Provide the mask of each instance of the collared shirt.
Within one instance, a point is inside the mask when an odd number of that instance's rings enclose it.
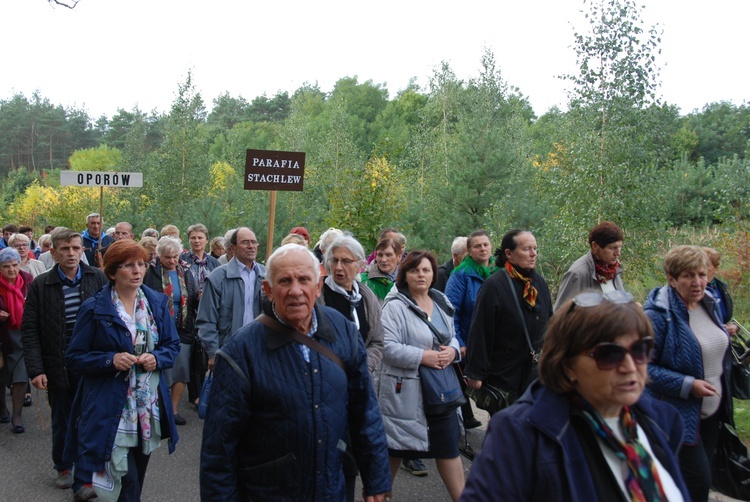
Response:
[[[310,330],[306,334],[307,337],[312,338],[317,331],[318,325],[317,316],[314,308],[312,314],[312,321]],[[310,348],[306,345],[298,343],[297,344],[301,350],[303,357],[308,364],[310,361]],[[272,305],[272,309],[275,317],[284,325],[289,326],[288,324],[279,317],[276,311],[274,303]]]
[[[59,266],[57,270],[58,275],[63,283],[68,286],[75,286],[79,284],[82,278],[82,272],[80,264],[77,269],[76,275],[74,280],[72,282],[65,274]]]
[[[256,261],[251,268],[242,263],[237,261],[240,271],[241,278],[243,279],[245,285],[244,292],[245,290],[244,306],[243,325],[247,325],[255,319],[253,307],[255,292],[255,281],[256,281],[258,266]]]

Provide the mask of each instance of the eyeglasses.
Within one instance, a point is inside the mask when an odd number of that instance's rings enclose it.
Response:
[[[635,342],[628,348],[622,346],[618,344],[607,342],[598,344],[592,349],[580,352],[595,359],[597,366],[600,370],[611,370],[616,368],[624,361],[626,354],[630,354],[636,364],[642,365],[648,363],[652,356],[654,348],[654,341],[652,337],[646,337]]]
[[[359,260],[345,259],[340,259],[332,257],[329,260],[330,263],[335,266],[339,264],[339,263],[344,266],[347,267],[358,261]]]
[[[141,269],[145,269],[147,265],[146,264],[145,262],[133,262],[129,263],[126,263],[118,266],[117,268],[120,269],[125,269],[132,272],[133,271],[137,268]]]
[[[14,244],[14,246],[13,247],[17,249],[28,248],[30,247],[29,244],[25,243],[20,243],[18,244]]]
[[[259,241],[255,240],[244,240],[239,242],[238,243],[238,244],[245,247],[252,246],[257,246],[259,243]]]

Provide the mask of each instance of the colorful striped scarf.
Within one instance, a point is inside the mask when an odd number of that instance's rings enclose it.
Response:
[[[629,472],[625,484],[632,501],[639,502],[667,501],[656,466],[651,456],[645,449],[638,439],[637,425],[635,413],[629,406],[624,406],[620,415],[620,422],[625,438],[625,443],[621,442],[614,434],[611,429],[594,407],[578,394],[572,394],[571,403],[582,411],[583,415],[597,438],[603,441],[615,454],[619,458],[626,462]]]

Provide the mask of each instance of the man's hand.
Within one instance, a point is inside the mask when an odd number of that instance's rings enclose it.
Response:
[[[45,390],[47,387],[48,382],[47,378],[45,374],[42,374],[32,379],[31,384],[37,389],[41,390]]]
[[[213,370],[215,360],[215,356],[208,359],[208,370],[211,371]]]
[[[366,496],[365,498],[365,502],[384,502],[385,498],[385,494],[377,494],[379,495],[374,495]]]
[[[726,323],[725,327],[730,335],[734,336],[738,333],[739,329],[738,325],[732,322],[731,322],[727,324]]]

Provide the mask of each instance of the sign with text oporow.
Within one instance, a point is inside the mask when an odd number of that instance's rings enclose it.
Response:
[[[143,187],[143,174],[135,172],[134,173],[118,172],[95,172],[73,171],[61,171],[61,175],[60,184],[64,186],[90,186],[113,187]]]
[[[247,190],[303,191],[303,186],[305,159],[305,152],[272,151],[248,149],[246,156],[246,165],[244,187]]]

